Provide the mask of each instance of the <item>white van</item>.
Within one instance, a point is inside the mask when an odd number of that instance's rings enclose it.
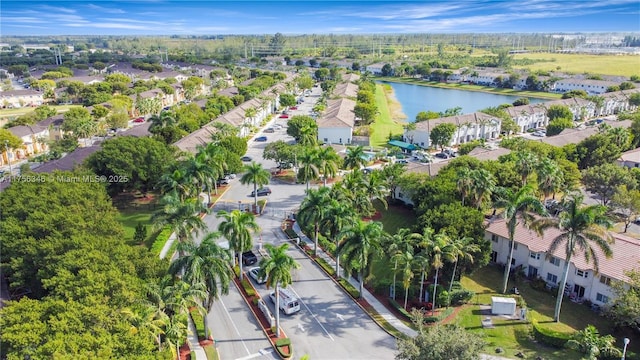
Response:
[[[279,291],[279,306],[281,311],[288,315],[295,313],[300,311],[300,306],[298,298],[289,290],[285,288],[281,288],[277,291]],[[276,299],[275,298],[275,292],[271,292],[270,297],[271,301],[275,304]]]

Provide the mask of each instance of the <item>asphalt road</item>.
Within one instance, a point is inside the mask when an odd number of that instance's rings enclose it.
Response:
[[[294,359],[307,354],[313,359],[393,359],[396,346],[395,339],[381,329],[330,279],[300,251],[292,246],[289,252],[301,265],[301,269],[294,272],[294,283],[292,287],[301,300],[302,311],[290,316],[281,315],[281,326],[294,343]],[[276,359],[271,346],[236,288],[232,286],[229,294],[221,297],[214,305],[208,319],[223,359]],[[302,184],[286,184],[273,181],[268,185],[273,193],[265,197],[267,202],[264,213],[256,219],[262,230],[254,241],[254,251],[259,254],[258,249],[268,243],[277,245],[287,241],[280,228],[281,221],[299,206],[304,197],[306,186]],[[215,215],[218,210],[242,209],[254,201],[250,195],[254,185],[240,185],[239,175],[231,182],[211,213],[204,220],[211,232],[215,231],[220,221]],[[273,133],[259,133],[255,136],[267,136],[267,142],[250,141],[247,155],[267,169],[275,168],[276,164],[272,161],[262,159],[262,151],[269,142],[280,140],[291,141],[284,128]],[[314,87],[314,93],[295,109],[290,115],[309,114],[320,90]],[[273,312],[273,305],[268,298],[269,291],[262,285],[255,285]],[[287,120],[276,118],[266,128],[278,123],[285,126]],[[201,239],[204,234],[199,234],[196,239]],[[221,238],[220,243],[226,242]]]

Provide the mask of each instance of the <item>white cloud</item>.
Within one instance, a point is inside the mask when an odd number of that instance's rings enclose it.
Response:
[[[111,8],[109,8],[100,6],[93,4],[87,4],[86,7],[93,10],[106,13],[119,14],[123,14],[127,12],[121,9]]]

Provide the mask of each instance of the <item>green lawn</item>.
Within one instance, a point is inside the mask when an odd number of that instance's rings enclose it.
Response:
[[[547,71],[557,71],[558,69],[563,72],[578,74],[586,73],[595,74],[616,75],[629,77],[632,75],[639,75],[638,60],[637,55],[619,56],[621,55],[600,55],[578,54],[542,53],[531,53],[527,54],[518,54],[514,55],[514,59],[522,59],[526,58],[538,61],[532,65],[514,66],[514,68],[522,68],[534,71],[540,70]]]
[[[528,359],[539,355],[547,359],[580,359],[580,354],[569,350],[544,347],[530,340],[530,325],[520,321],[508,320],[494,320],[495,329],[482,329],[478,304],[491,304],[491,296],[500,296],[503,272],[498,267],[488,266],[469,276],[464,276],[461,282],[464,287],[477,293],[470,304],[459,312],[456,319],[461,325],[470,330],[484,334],[489,345],[485,350],[491,354],[496,347],[504,348],[506,356],[513,357],[520,351],[524,353]],[[563,323],[553,323],[553,315],[556,297],[549,293],[533,289],[527,284],[518,284],[510,283],[509,287],[516,285],[527,304],[529,319],[535,319],[544,326],[557,331],[570,332],[583,329],[589,324],[596,326],[602,334],[611,334],[619,340],[630,334],[614,334],[612,324],[605,318],[597,315],[586,306],[564,301],[560,317]],[[630,343],[630,350],[637,351]],[[618,340],[618,346],[623,345]]]
[[[374,123],[370,124],[370,146],[384,146],[387,144],[390,132],[395,135],[403,133],[403,126],[402,122],[394,120],[392,116],[392,111],[388,102],[387,95],[382,84],[376,84],[376,91],[375,98],[379,113]]]
[[[0,119],[5,118],[13,118],[32,112],[36,108],[28,107],[22,107],[24,108],[10,109],[0,109]],[[71,107],[80,107],[80,105],[49,105],[53,108],[59,113],[67,112]]]
[[[150,219],[154,211],[146,207],[144,208],[127,208],[119,210],[120,213],[117,219],[123,226],[125,239],[128,242],[132,242],[134,235],[136,226],[140,223],[147,226],[147,233],[149,236],[152,232],[151,229],[152,225]]]

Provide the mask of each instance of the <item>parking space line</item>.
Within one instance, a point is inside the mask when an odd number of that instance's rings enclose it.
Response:
[[[307,310],[312,316],[315,320],[320,326],[329,338],[333,341],[335,341],[334,339],[327,330],[321,323],[318,319],[315,313],[313,313],[310,309],[301,299],[301,298],[297,292],[290,286],[291,291],[295,294],[299,301]]]

